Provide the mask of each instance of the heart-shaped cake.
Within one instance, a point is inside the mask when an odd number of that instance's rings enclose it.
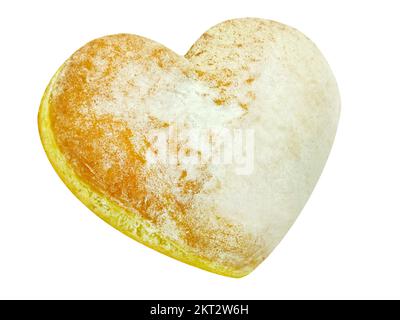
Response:
[[[130,237],[162,253],[192,265],[223,275],[238,277],[248,274],[268,256],[289,229],[308,199],[321,173],[334,139],[339,116],[340,104],[337,86],[328,64],[314,44],[297,30],[276,22],[252,18],[229,20],[215,26],[201,36],[184,57],[156,42],[136,35],[122,34],[108,36],[91,41],[72,55],[55,74],[45,92],[39,112],[39,128],[43,146],[54,168],[71,191],[91,210],[111,225]]]

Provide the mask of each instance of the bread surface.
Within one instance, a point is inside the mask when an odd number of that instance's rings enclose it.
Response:
[[[67,60],[52,79],[43,98],[39,115],[39,126],[43,145],[54,168],[74,194],[94,212],[118,230],[150,247],[177,259],[213,272],[238,278],[249,273],[269,255],[290,227],[306,202],[323,168],[333,141],[339,115],[339,96],[335,80],[326,61],[313,43],[297,30],[273,21],[248,18],[226,21],[212,28],[201,36],[184,57],[153,41],[136,35],[122,34],[108,36],[91,41],[76,52]],[[208,163],[149,163],[146,156],[150,150],[156,149],[151,137],[156,130],[168,130],[173,127],[186,129],[199,128],[205,131],[211,128],[226,128],[230,130],[254,130],[254,168],[250,174],[239,175],[234,164],[215,165]],[[201,156],[201,150],[189,143],[181,142],[177,144],[178,152]]]

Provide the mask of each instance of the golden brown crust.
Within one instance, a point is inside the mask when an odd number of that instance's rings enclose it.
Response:
[[[145,153],[151,146],[147,140],[140,147],[132,143],[132,137],[142,133],[133,131],[125,121],[116,118],[111,114],[99,115],[94,109],[95,102],[113,100],[111,87],[116,75],[125,65],[133,60],[145,70],[156,73],[162,70],[176,69],[185,77],[193,77],[195,73],[184,59],[164,47],[144,38],[132,35],[115,35],[92,41],[79,50],[66,62],[55,83],[55,88],[50,97],[50,115],[53,132],[59,147],[78,176],[95,191],[114,201],[129,211],[139,212],[142,218],[161,228],[169,218],[178,232],[176,242],[195,252],[199,257],[218,262],[233,268],[240,268],[257,265],[263,258],[255,254],[260,248],[255,238],[244,231],[242,226],[221,216],[212,206],[197,208],[193,207],[193,198],[198,194],[204,192],[204,184],[208,182],[211,175],[205,166],[201,167],[201,174],[195,179],[187,177],[183,169],[175,168],[180,174],[179,179],[168,180],[160,167],[155,168],[146,166]],[[150,115],[147,125],[154,128],[167,127],[170,125]],[[149,186],[149,180],[158,184],[156,190]],[[123,84],[122,92],[136,83]]]

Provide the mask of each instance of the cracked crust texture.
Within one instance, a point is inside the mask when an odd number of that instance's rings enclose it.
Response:
[[[249,273],[268,256],[290,227],[306,202],[323,168],[333,141],[339,115],[339,96],[335,80],[325,60],[312,42],[296,30],[276,22],[258,19],[248,18],[223,22],[203,34],[184,57],[151,40],[135,35],[121,34],[103,37],[90,42],[73,54],[52,79],[43,98],[39,115],[39,127],[44,147],[53,166],[70,189],[96,214],[127,235],[169,256],[213,272],[238,278]],[[153,147],[151,137],[152,130],[166,129],[177,125],[183,128],[206,128],[252,129],[255,133],[254,171],[249,175],[236,175],[233,165],[187,164],[178,162],[174,165],[147,163],[146,152]],[[178,151],[200,154],[195,146],[180,142],[176,146]]]

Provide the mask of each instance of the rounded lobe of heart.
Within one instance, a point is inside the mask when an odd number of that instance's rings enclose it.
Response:
[[[219,24],[204,34],[183,57],[155,42],[139,36],[123,34],[104,37],[88,43],[69,58],[54,77],[44,96],[39,117],[39,123],[43,144],[52,164],[70,189],[96,214],[127,235],[157,250],[180,260],[213,272],[236,277],[248,274],[268,256],[290,227],[306,202],[322,170],[334,138],[339,112],[339,96],[334,78],[326,62],[313,43],[296,30],[275,22],[258,19],[236,19]],[[150,135],[158,130],[199,128],[205,130],[216,127],[254,130],[255,138],[254,168],[250,175],[237,175],[234,164],[216,165],[208,163],[148,163],[146,152],[157,149]],[[201,151],[186,141],[176,141],[176,150],[167,150],[200,155]]]

